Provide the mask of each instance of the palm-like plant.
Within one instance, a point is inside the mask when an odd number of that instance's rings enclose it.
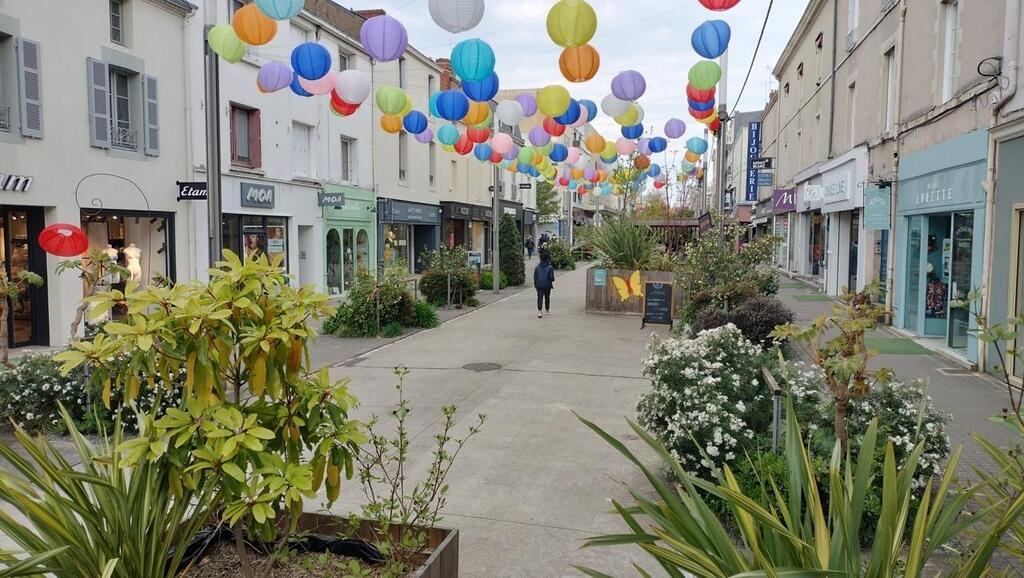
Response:
[[[589,229],[585,236],[587,241],[591,244],[601,257],[603,266],[613,269],[647,270],[659,254],[660,246],[660,236],[653,229],[626,216],[605,218],[600,226]]]
[[[916,461],[923,449],[919,444],[903,468],[897,468],[891,441],[886,445],[882,470],[882,506],[872,550],[863,552],[857,535],[868,491],[877,472],[873,457],[877,442],[877,422],[872,424],[863,439],[859,458],[855,462],[836,445],[829,468],[830,500],[826,507],[820,496],[809,456],[791,409],[788,413],[785,451],[788,462],[787,493],[781,490],[780,480],[764,477],[758,497],[745,495],[727,465],[716,482],[690,476],[657,440],[635,423],[629,425],[655,451],[681,482],[678,487],[672,488],[615,438],[588,420],[580,419],[640,469],[659,498],[653,501],[638,489],[629,488],[635,504],[627,507],[613,501],[616,510],[630,529],[630,533],[595,537],[586,541],[586,546],[640,545],[672,578],[682,578],[685,571],[698,576],[718,578],[801,576],[833,576],[883,578],[899,575],[908,578],[918,578],[932,555],[982,521],[990,522],[951,576],[962,578],[981,576],[1006,530],[1024,512],[1024,493],[1011,494],[972,515],[963,514],[985,482],[957,491],[951,489],[960,451],[954,451],[943,478],[927,482],[915,514],[913,481]],[[733,540],[727,527],[708,506],[707,499],[718,499],[727,504],[731,525],[739,532],[739,540]],[[606,577],[595,569],[579,568],[589,576]]]

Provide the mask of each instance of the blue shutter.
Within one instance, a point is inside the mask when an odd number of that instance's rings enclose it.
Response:
[[[87,57],[87,84],[89,108],[89,116],[90,144],[95,147],[104,148],[111,148],[110,127],[111,117],[109,91],[109,70],[106,63]]]
[[[158,81],[154,76],[143,76],[144,108],[145,154],[151,156],[159,156],[160,152],[160,130],[159,128]]]
[[[22,38],[18,42],[18,73],[20,89],[20,101],[21,131],[24,136],[36,138],[42,138],[43,134],[42,103],[41,105],[40,47],[39,43]]]

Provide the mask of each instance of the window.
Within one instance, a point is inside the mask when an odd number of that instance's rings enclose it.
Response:
[[[124,44],[124,35],[123,0],[109,0],[110,24],[110,37],[111,41],[120,44]]]
[[[428,183],[430,188],[433,189],[436,185],[436,144],[433,142],[429,142],[429,168]]]
[[[300,177],[310,177],[311,173],[310,162],[311,162],[310,147],[310,126],[301,123],[293,122],[292,130],[293,144],[292,164],[293,166],[293,175]]]
[[[17,107],[11,105],[19,103],[18,82],[15,76],[15,66],[11,66],[15,61],[14,37],[0,33],[0,132],[10,132],[14,126],[18,113]]]
[[[247,4],[248,0],[228,0],[229,16],[229,21],[233,19],[235,13],[242,8]]]
[[[437,78],[433,75],[428,75],[428,96],[437,92]]]
[[[399,157],[398,170],[399,176],[399,180],[403,182],[407,180],[408,172],[408,133],[402,130],[399,135],[399,149],[398,153]]]
[[[136,131],[132,122],[132,99],[131,95],[132,83],[131,75],[125,71],[111,68],[110,75],[111,144],[111,146],[122,149],[135,150],[137,144]]]
[[[406,71],[407,73],[406,58],[400,58],[398,63],[399,71],[399,78],[398,80],[400,88],[406,88]]]
[[[895,109],[896,60],[895,46],[885,53],[884,60],[885,64],[884,75],[885,73],[884,84],[884,124],[886,133],[892,133],[895,123]]]
[[[338,71],[344,71],[349,69],[349,61],[350,55],[343,50],[339,49],[338,56]]]
[[[358,176],[355,170],[354,158],[355,141],[342,135],[341,140],[341,179],[346,182],[353,183],[358,183]]]
[[[848,0],[848,31],[854,31],[858,30],[859,24],[860,0]]]
[[[282,258],[281,266],[287,271],[289,266],[288,259],[288,218],[278,217],[228,214],[224,214],[222,221],[222,241],[224,248],[232,250],[238,255],[247,258],[256,258],[265,255],[272,259],[278,257]]]
[[[959,0],[948,0],[943,4],[944,16],[944,40],[942,86],[942,99],[944,103],[953,97],[955,89],[959,22]]]
[[[260,111],[238,105],[232,104],[231,109],[230,127],[231,137],[231,160],[233,165],[252,168],[258,168],[261,164]]]
[[[855,104],[856,100],[856,83],[851,83],[848,87],[847,118],[847,129],[849,145],[852,149],[856,142],[855,135],[855,118],[856,108]]]

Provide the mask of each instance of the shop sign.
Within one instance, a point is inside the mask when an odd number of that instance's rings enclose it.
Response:
[[[945,210],[952,207],[978,206],[985,202],[985,192],[981,184],[984,180],[986,167],[984,162],[942,171],[928,176],[900,181],[899,208],[903,211],[914,211]]]
[[[184,182],[178,181],[176,183],[178,187],[178,201],[187,200],[191,201],[195,200],[199,201],[208,199],[208,190],[206,182]]]
[[[868,230],[890,230],[891,203],[891,195],[889,189],[872,188],[865,192],[864,221],[864,228]]]
[[[607,284],[607,269],[593,269],[593,285],[596,287],[605,287]]]
[[[514,217],[517,215],[517,211],[515,208],[509,207],[504,207],[503,210],[503,214],[508,215],[510,215]]]
[[[758,187],[769,187],[774,184],[773,179],[773,174],[769,172],[758,172]]]
[[[773,191],[773,207],[772,212],[775,214],[785,214],[796,210],[796,191],[793,189],[782,189]]]
[[[751,164],[752,168],[759,170],[773,170],[774,166],[774,159],[770,157],[763,158],[758,158],[752,159]]]
[[[320,207],[343,208],[346,204],[345,193],[318,192],[318,204]]]
[[[34,178],[30,176],[0,173],[0,190],[18,192],[27,192],[31,186]]]
[[[271,209],[275,208],[275,187],[271,185],[255,183],[241,182],[241,206],[250,208]]]
[[[809,203],[814,202],[821,201],[823,197],[823,187],[820,185],[804,185],[804,200]]]
[[[761,145],[761,122],[749,122],[748,127],[747,160],[747,172],[745,196],[746,202],[757,202],[759,182],[758,177],[759,170],[754,167],[753,161],[759,157]]]
[[[392,222],[402,222],[419,223],[438,224],[440,219],[440,206],[422,205],[399,201],[395,201],[391,199],[384,199],[384,209],[383,214],[386,219]]]
[[[824,203],[832,203],[851,200],[852,196],[852,181],[850,173],[846,173],[840,179],[825,183],[821,188],[822,199]]]

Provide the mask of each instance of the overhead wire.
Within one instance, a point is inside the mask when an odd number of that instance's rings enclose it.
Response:
[[[735,106],[729,110],[735,110],[738,106],[750,78],[767,26],[771,13],[774,2],[774,0],[769,0],[764,21],[758,39],[754,52],[743,83],[735,101]]]

